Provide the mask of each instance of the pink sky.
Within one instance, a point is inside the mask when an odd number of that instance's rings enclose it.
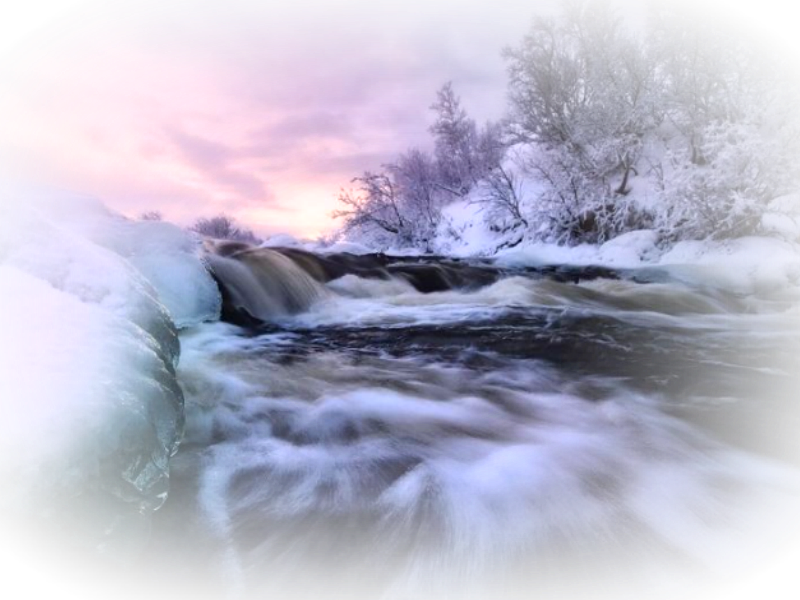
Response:
[[[97,2],[93,0],[31,0],[23,6],[0,9],[0,75],[4,86],[0,101],[0,169],[15,177],[97,196],[111,207],[133,217],[147,210],[160,210],[167,219],[186,226],[200,217],[226,212],[263,235],[280,230],[311,237],[331,228],[338,190],[365,169],[375,169],[411,145],[425,146],[431,117],[428,107],[442,83],[452,79],[468,110],[479,120],[502,116],[506,83],[501,48],[519,43],[532,16],[558,4],[553,0],[475,2],[451,0],[363,1],[231,1],[215,4],[187,1]],[[779,27],[780,12],[760,11],[768,26]]]

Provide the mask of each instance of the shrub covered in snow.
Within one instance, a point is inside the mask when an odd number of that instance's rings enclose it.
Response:
[[[418,149],[409,149],[380,172],[366,172],[352,181],[358,187],[340,192],[339,200],[342,208],[334,212],[334,217],[342,219],[344,235],[380,250],[392,248],[414,247],[426,252],[434,251],[437,246],[436,236],[442,224],[443,208],[455,200],[465,197],[476,186],[494,177],[504,153],[500,126],[489,123],[480,131],[474,120],[467,116],[449,82],[438,91],[437,102],[430,107],[436,114],[436,119],[430,130],[433,136],[434,146],[433,155]]]
[[[730,31],[718,23],[712,32],[701,19],[693,19],[673,10],[651,10],[646,28],[628,29],[620,17],[601,2],[570,3],[555,17],[537,17],[522,42],[506,51],[509,74],[509,107],[503,130],[488,124],[481,133],[464,111],[449,84],[438,91],[431,155],[412,149],[381,173],[367,173],[356,180],[361,188],[341,195],[345,237],[381,249],[401,246],[430,252],[464,245],[460,238],[464,225],[450,219],[448,206],[466,200],[483,209],[471,228],[484,228],[499,248],[529,240],[573,245],[605,242],[629,231],[655,229],[664,244],[689,239],[727,239],[750,235],[791,235],[798,208],[790,202],[772,203],[775,198],[795,198],[800,188],[800,94],[795,70],[779,57],[769,56],[744,32]]]
[[[257,244],[260,242],[259,238],[254,234],[252,230],[239,226],[234,218],[224,214],[222,214],[209,218],[201,218],[196,221],[191,230],[204,236],[221,240],[226,240],[241,241],[246,243]]]

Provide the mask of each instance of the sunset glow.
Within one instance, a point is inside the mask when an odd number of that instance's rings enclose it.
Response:
[[[363,170],[376,169],[410,146],[427,146],[431,102],[439,85],[451,79],[471,114],[478,120],[503,116],[506,78],[500,49],[519,40],[533,14],[552,9],[556,2],[459,3],[441,0],[430,5],[390,3],[374,6],[357,0],[334,5],[310,1],[289,8],[271,3],[235,2],[222,8],[199,8],[191,3],[114,3],[113,8],[93,1],[41,2],[5,9],[0,65],[4,88],[0,103],[3,125],[0,140],[0,170],[5,176],[97,196],[113,208],[131,216],[157,209],[168,219],[186,225],[200,217],[226,212],[264,235],[279,231],[314,237],[332,228],[337,192]],[[780,15],[761,4],[760,21],[780,35]]]

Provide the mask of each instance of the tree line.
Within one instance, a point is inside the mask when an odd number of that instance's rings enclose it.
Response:
[[[566,6],[556,17],[536,17],[522,42],[504,52],[508,69],[508,111],[501,121],[480,126],[466,113],[450,82],[441,87],[432,106],[431,150],[409,149],[378,171],[368,171],[353,180],[354,188],[341,191],[337,213],[344,235],[379,248],[410,246],[431,252],[438,236],[449,234],[445,207],[459,200],[480,204],[486,226],[497,231],[516,231],[518,236],[564,243],[603,242],[627,231],[656,228],[666,240],[738,237],[763,232],[763,214],[776,210],[769,201],[800,190],[800,129],[796,115],[797,87],[792,72],[744,36],[732,37],[724,29],[710,30],[702,23],[654,9],[645,28],[629,29],[619,15],[599,1]]]
[[[431,107],[437,116],[430,129],[433,139],[433,152],[428,152],[412,147],[378,172],[367,171],[352,181],[358,187],[340,192],[339,201],[342,207],[334,213],[334,217],[343,219],[346,231],[381,247],[397,244],[416,247],[429,251],[443,220],[442,208],[454,200],[466,197],[473,188],[502,169],[502,160],[506,150],[502,127],[497,123],[487,123],[481,128],[468,116],[451,84],[447,83],[437,92],[437,100]]]

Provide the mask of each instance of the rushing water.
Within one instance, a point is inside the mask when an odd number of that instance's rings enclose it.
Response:
[[[208,596],[275,598],[431,598],[566,597],[574,593],[611,598],[674,595],[703,584],[744,579],[778,558],[797,538],[795,506],[800,488],[794,437],[799,422],[796,401],[800,315],[794,298],[740,297],[703,283],[703,278],[656,269],[618,273],[597,269],[502,270],[487,264],[311,256],[220,248],[210,261],[225,294],[228,323],[209,324],[183,333],[179,377],[186,396],[187,435],[172,465],[172,491],[165,507],[156,514],[153,570],[196,583]]]

